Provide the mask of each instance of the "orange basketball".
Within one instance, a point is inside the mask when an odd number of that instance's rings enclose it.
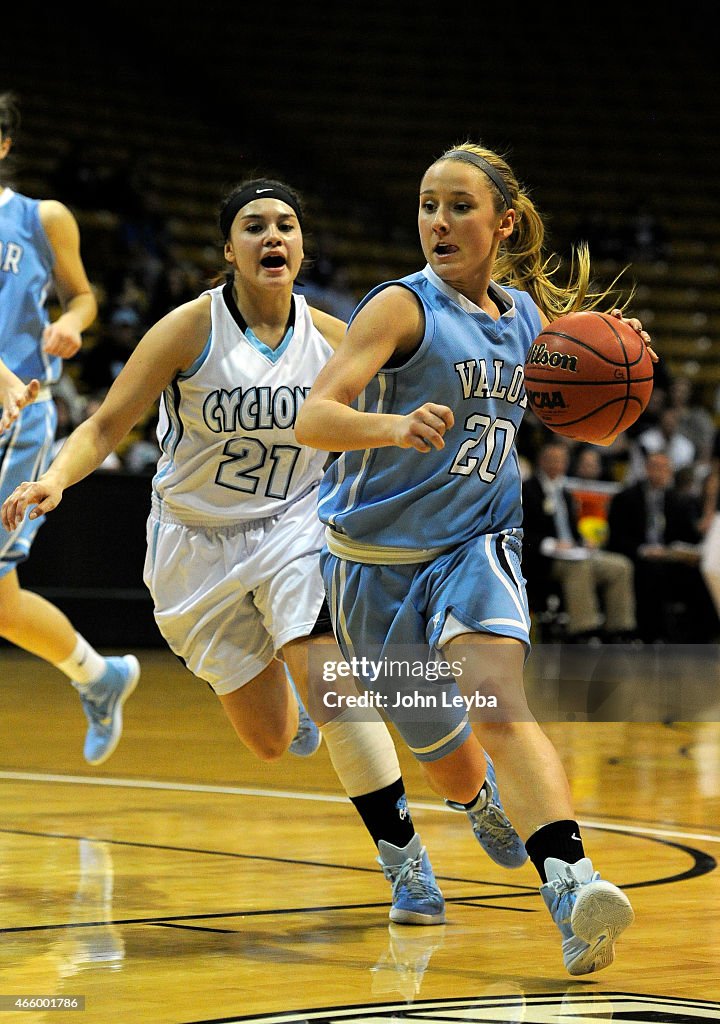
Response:
[[[600,444],[626,429],[637,420],[648,404],[653,389],[653,365],[645,344],[635,330],[615,317],[594,311],[569,313],[550,323],[536,338],[527,355],[525,366],[525,387],[529,406],[543,423],[554,432],[575,440]]]

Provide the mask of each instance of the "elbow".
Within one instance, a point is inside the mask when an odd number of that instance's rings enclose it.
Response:
[[[305,401],[298,412],[294,430],[297,441],[302,445],[323,451],[338,451],[339,436],[343,427],[343,419],[338,417],[337,408],[339,403],[334,399],[310,396]]]
[[[310,447],[323,448],[318,442],[317,432],[313,429],[312,416],[307,414],[305,407],[300,410],[295,426],[295,436],[299,444]]]
[[[295,425],[295,436],[298,443],[304,446],[312,446],[310,440],[310,433],[306,428],[305,422],[298,418]]]

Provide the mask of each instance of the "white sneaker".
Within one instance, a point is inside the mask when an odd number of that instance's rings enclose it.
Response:
[[[583,975],[604,969],[614,960],[614,941],[634,921],[634,913],[629,900],[617,886],[601,879],[599,873],[594,871],[590,859],[584,858],[572,865],[555,858],[546,858],[544,867],[548,881],[540,887],[540,892],[563,938],[562,948],[565,966],[571,975]]]

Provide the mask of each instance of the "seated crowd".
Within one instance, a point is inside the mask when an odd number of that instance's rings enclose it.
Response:
[[[698,644],[720,640],[720,543],[710,543],[720,520],[717,510],[720,491],[720,442],[711,414],[700,405],[682,405],[674,396],[687,397],[686,382],[660,381],[651,406],[635,426],[606,448],[567,440],[539,426],[534,430],[534,445],[525,450],[523,494],[525,539],[523,564],[531,609],[543,639],[551,638],[576,643],[598,642]]]

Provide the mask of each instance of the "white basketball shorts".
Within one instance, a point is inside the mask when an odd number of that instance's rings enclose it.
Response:
[[[153,599],[155,618],[160,631],[170,647],[196,676],[208,682],[218,695],[229,694],[254,678],[271,662],[277,651],[290,641],[311,633],[325,596],[319,568],[319,554],[324,541],[324,528],[317,516],[317,489],[312,490],[280,515],[221,527],[181,523],[154,503],[147,525],[147,552],[143,577]]]

